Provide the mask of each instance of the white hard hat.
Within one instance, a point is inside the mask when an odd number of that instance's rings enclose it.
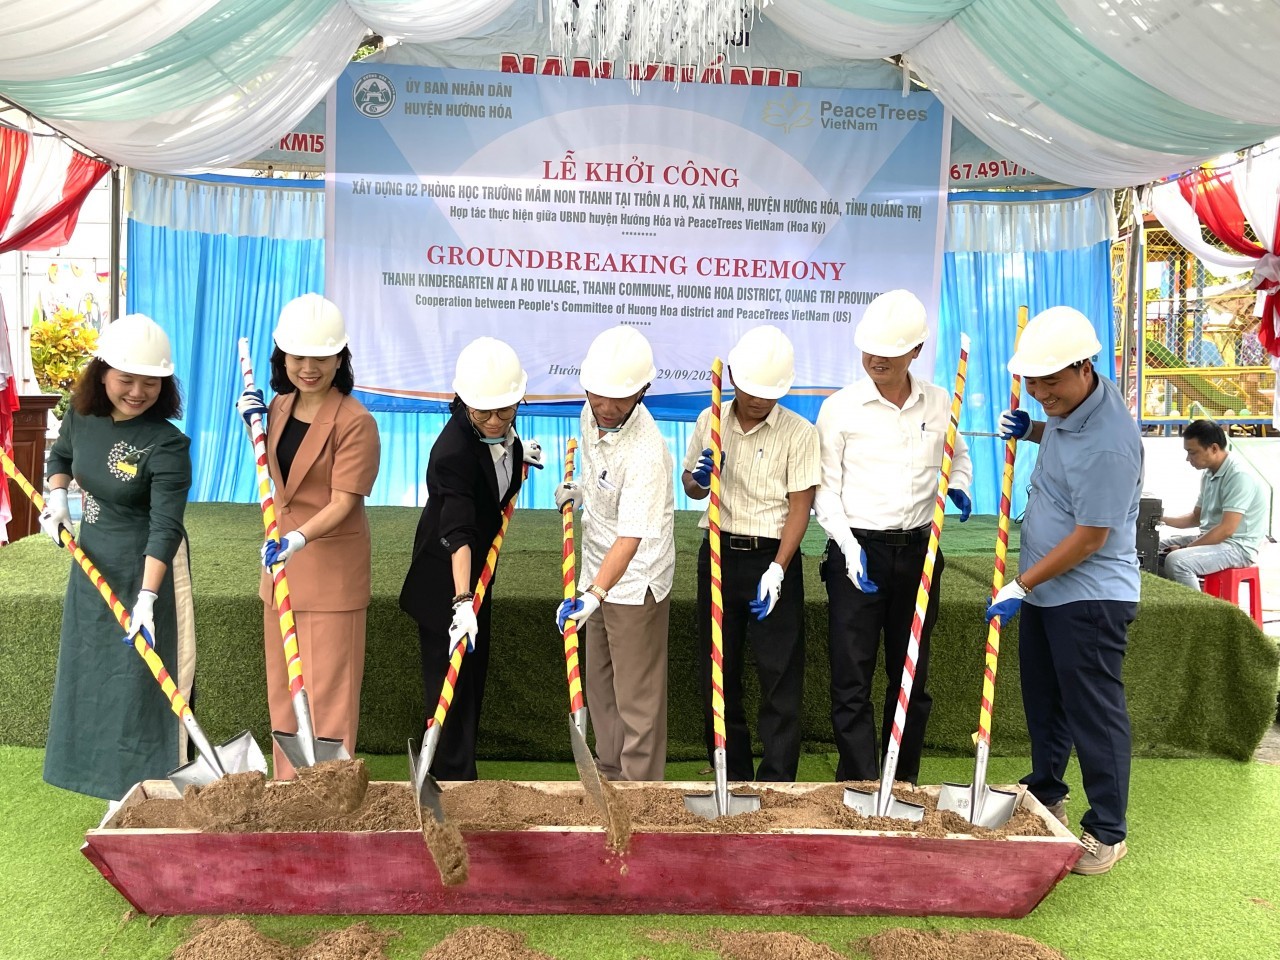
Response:
[[[168,377],[174,372],[169,338],[163,329],[150,318],[141,314],[129,314],[111,323],[100,333],[95,352],[96,356],[116,370],[141,376]]]
[[[1013,374],[1034,377],[1047,376],[1058,372],[1079,361],[1092,358],[1101,351],[1102,346],[1090,321],[1083,313],[1071,307],[1055,306],[1041,312],[1031,319],[1021,334],[1013,357],[1008,361],[1007,368]]]
[[[897,357],[906,354],[924,342],[928,336],[927,314],[923,303],[910,291],[899,289],[883,293],[874,298],[867,308],[855,331],[855,344],[862,353],[883,357]]]
[[[527,375],[512,347],[500,340],[482,336],[465,346],[457,358],[453,388],[466,405],[479,410],[501,409],[518,403],[524,396],[527,383]]]
[[[273,336],[276,345],[288,355],[311,357],[329,357],[340,353],[349,343],[342,313],[335,304],[318,294],[308,293],[289,301],[281,310]]]
[[[763,399],[776,400],[784,396],[795,380],[793,345],[781,330],[771,325],[762,325],[747,331],[729,353],[728,362],[735,386],[746,394]]]
[[[591,344],[580,370],[580,383],[584,391],[608,398],[626,398],[638,393],[657,376],[651,346],[645,337],[633,327],[620,325],[608,329],[599,334]]]

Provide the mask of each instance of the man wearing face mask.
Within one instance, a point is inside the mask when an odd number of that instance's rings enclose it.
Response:
[[[1081,818],[1083,854],[1071,870],[1088,875],[1107,873],[1126,852],[1126,820],[1131,754],[1130,728],[1121,673],[1129,626],[1136,614],[1140,585],[1136,546],[1137,520],[1143,481],[1143,453],[1140,433],[1117,386],[1096,373],[1091,359],[1103,348],[1088,318],[1071,307],[1051,307],[1029,322],[1008,365],[1048,415],[1048,422],[1032,421],[1025,410],[1001,413],[1000,435],[1041,444],[1022,525],[1018,576],[1005,584],[988,606],[987,616],[1006,623],[1021,611],[1019,649],[1022,692],[1032,750],[1032,772],[1021,780],[1035,797],[1066,825],[1066,766],[1074,744],[1090,809]]]
[[[412,562],[400,596],[400,607],[419,624],[421,664],[428,717],[434,711],[455,647],[465,643],[467,652],[431,768],[433,775],[442,780],[477,780],[476,743],[490,655],[492,600],[499,573],[496,569],[478,612],[474,608],[473,593],[507,504],[517,496],[522,483],[522,463],[541,469],[543,453],[537,441],[522,441],[515,429],[515,416],[526,391],[527,376],[514,350],[506,342],[483,336],[467,345],[457,358],[451,416],[431,449],[426,476],[428,500],[416,530]]]
[[[875,297],[857,327],[854,338],[867,376],[824,400],[817,420],[822,476],[815,502],[817,518],[829,537],[822,573],[828,590],[833,730],[839,753],[836,780],[875,781],[892,725],[928,543],[952,399],[949,391],[916,378],[909,369],[928,335],[926,307],[908,290],[894,290]],[[927,685],[931,633],[937,617],[945,558],[938,552],[897,767],[898,779],[915,783],[918,779],[925,729],[932,702]],[[956,435],[948,493],[963,521],[969,519],[972,467],[964,438]],[[883,634],[887,685],[878,747],[870,691]]]
[[[650,344],[634,327],[616,326],[595,337],[581,366],[580,383],[588,398],[581,414],[582,443],[578,450],[581,481],[566,482],[556,489],[557,508],[570,501],[581,510],[581,561],[578,596],[559,605],[556,622],[561,633],[571,617],[584,635],[586,700],[594,727],[600,771],[613,780],[662,781],[665,769],[669,598],[675,565],[673,459],[652,417],[641,401],[656,373]]]
[[[800,717],[804,668],[804,587],[800,549],[820,474],[816,430],[808,420],[778,404],[795,380],[793,345],[779,328],[765,324],[747,331],[727,356],[734,398],[724,406],[721,429],[724,458],[721,475],[721,586],[723,598],[723,685],[728,777],[731,781],[795,781],[801,747]],[[715,761],[711,674],[710,543],[704,537],[698,555],[699,660],[701,664],[705,737],[709,760]],[[709,448],[711,409],[703,410],[691,434],[682,477],[685,492],[695,501],[709,497],[713,454]],[[742,693],[743,665],[750,644],[761,690],[757,725],[764,754],[756,770]],[[699,526],[710,526],[705,513]]]

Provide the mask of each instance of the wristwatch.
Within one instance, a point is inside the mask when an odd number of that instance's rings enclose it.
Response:
[[[593,595],[602,602],[607,598],[608,594],[607,590],[595,584],[592,584],[587,587],[586,592]]]

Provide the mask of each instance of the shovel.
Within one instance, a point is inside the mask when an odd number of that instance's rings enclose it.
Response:
[[[586,741],[588,716],[583,694],[579,662],[576,620],[567,619],[563,637],[570,706],[569,730],[573,755],[580,781],[603,815],[607,830],[613,830],[623,821],[618,818],[623,813],[612,807],[610,794],[603,784],[598,765]],[[574,546],[573,505],[567,502],[562,509],[562,555],[563,599],[572,601],[575,597],[576,579]],[[564,482],[571,482],[574,472],[574,460],[577,444],[575,439],[569,439],[564,464]],[[622,838],[612,838],[615,843],[624,842]]]
[[[711,435],[712,466],[708,513],[710,543],[712,700],[714,737],[713,762],[716,789],[710,794],[685,794],[684,807],[696,815],[713,820],[721,817],[753,812],[760,809],[761,799],[759,794],[730,793],[727,780],[726,733],[724,717],[723,670],[723,611],[721,555],[720,508],[722,361],[716,357],[711,369],[712,391]]]
[[[424,805],[429,809],[434,820],[443,826],[446,821],[441,799],[441,788],[430,770],[441,734],[441,729],[454,696],[454,692],[462,661],[467,648],[467,637],[454,648],[433,716],[429,719],[420,749],[416,754],[411,739],[408,749],[410,772],[415,802],[420,822]],[[514,497],[504,508],[500,527],[490,547],[474,593],[472,604],[473,610],[478,613],[496,568],[496,562],[515,508]],[[526,464],[523,473],[527,477],[528,468]]]
[[[131,645],[142,658],[168,698],[172,710],[182,721],[198,751],[197,759],[181,766],[169,774],[170,781],[181,792],[189,785],[203,786],[230,773],[259,772],[266,774],[266,762],[260,748],[247,729],[217,747],[210,744],[191,709],[154,649],[154,640],[145,628],[131,639],[124,638],[125,645]],[[100,572],[65,528],[60,531],[62,542],[103,598],[126,633],[130,627],[130,616]],[[1,446],[0,463],[4,471],[23,491],[39,512],[45,508],[43,499],[22,474]]]
[[[1018,794],[991,789],[985,782],[989,756],[993,706],[1002,624],[998,616],[990,621],[987,634],[984,671],[978,730],[975,735],[976,749],[975,772],[971,786],[944,782],[939,793],[938,808],[959,814],[975,825],[996,829],[1004,825],[1015,812]],[[1016,447],[1016,439],[1010,438],[1006,442],[992,588],[992,599],[1004,585]],[[1017,410],[1020,404],[1021,376],[1014,374],[1013,378],[1009,410]],[[1028,309],[1024,306],[1018,309],[1017,333],[1019,337],[1027,322]]]
[[[925,807],[896,799],[892,790],[919,652],[922,633],[932,586],[933,575],[945,513],[945,508],[956,435],[965,386],[970,338],[963,332],[942,462],[939,474],[929,541],[917,594],[908,647],[899,689],[890,738],[883,765],[880,786],[874,794],[848,787],[844,792],[844,803],[865,817],[887,817],[918,822],[923,819]]]
[[[319,737],[315,735],[303,674],[302,663],[284,563],[277,563],[271,567],[274,595],[278,611],[292,705],[298,729],[297,733],[274,731],[271,735],[294,769],[312,766],[319,762],[351,759],[341,739]],[[256,461],[259,499],[267,538],[279,542],[280,538],[267,463],[266,437],[261,416],[255,413],[251,419],[250,428]],[[239,340],[239,354],[245,390],[255,390],[247,337]]]

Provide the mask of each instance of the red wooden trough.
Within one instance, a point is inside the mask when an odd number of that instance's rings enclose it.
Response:
[[[1019,801],[1042,817],[1054,835],[987,840],[957,834],[933,839],[909,833],[796,829],[744,834],[635,832],[625,857],[608,851],[602,827],[540,827],[465,833],[471,871],[465,885],[445,888],[419,831],[296,833],[207,833],[186,829],[111,829],[114,818],[87,833],[82,852],[137,911],[149,914],[577,914],[944,915],[1015,918],[1027,915],[1067,873],[1080,854],[1079,844],[1033,797],[1024,793]],[[179,798],[169,781],[144,781],[125,796],[124,807],[147,798]],[[545,792],[581,792],[580,783],[525,783]],[[806,792],[824,784],[768,784],[769,788]],[[666,787],[683,792],[705,790],[706,784],[668,783]],[[618,790],[654,785],[618,783]]]

